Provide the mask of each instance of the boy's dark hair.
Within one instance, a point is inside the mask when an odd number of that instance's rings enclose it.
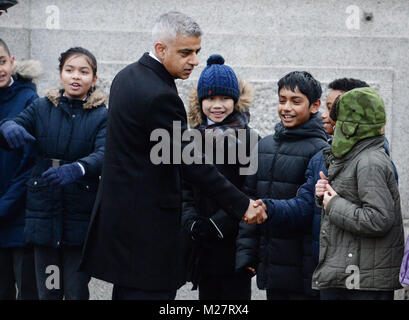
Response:
[[[348,78],[342,78],[332,81],[328,86],[329,88],[333,90],[337,90],[347,92],[354,89],[364,87],[370,87],[366,82],[358,79]],[[337,111],[338,105],[341,95],[340,94],[335,100],[331,109],[329,116],[333,121],[337,121]]]
[[[339,95],[334,101],[329,114],[329,116],[335,123],[337,120],[337,111],[338,105],[340,98],[343,95]],[[339,89],[334,89],[337,90]]]
[[[80,47],[73,47],[62,53],[61,54],[59,58],[59,71],[62,72],[63,67],[67,59],[75,55],[84,55],[91,66],[93,73],[94,77],[97,73],[97,61],[95,57],[91,52],[84,48]]]
[[[11,54],[9,48],[6,43],[5,41],[0,38],[0,46],[4,48],[4,49],[10,58]]]
[[[295,88],[298,87],[299,91],[305,95],[306,95],[309,101],[310,105],[319,100],[322,94],[322,90],[320,82],[315,79],[311,74],[305,71],[294,71],[289,73],[283,77],[278,81],[278,94],[283,87],[284,87],[294,92]]]
[[[342,91],[346,92],[356,88],[366,87],[370,86],[364,81],[358,79],[350,78],[341,78],[333,81],[328,85],[329,89]]]

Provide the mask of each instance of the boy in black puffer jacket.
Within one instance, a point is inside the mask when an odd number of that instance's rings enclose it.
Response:
[[[189,125],[199,131],[203,141],[202,148],[206,151],[206,155],[223,175],[238,188],[242,189],[246,175],[242,174],[243,169],[250,169],[246,163],[241,163],[238,152],[249,154],[251,150],[257,143],[259,138],[257,133],[248,126],[250,114],[249,108],[253,100],[253,89],[250,84],[238,79],[232,69],[224,64],[224,59],[219,55],[212,55],[207,62],[208,66],[203,70],[199,80],[197,89],[192,90],[188,114]],[[231,217],[216,203],[204,194],[200,190],[185,182],[183,192],[183,204],[182,221],[183,229],[190,239],[190,251],[186,262],[188,274],[187,281],[192,281],[194,290],[199,285],[199,300],[249,300],[251,296],[251,273],[247,271],[235,273],[236,238],[239,230],[239,221]],[[204,144],[209,144],[213,151],[212,157]],[[208,140],[207,132],[214,134]],[[236,157],[232,159],[232,152],[236,153]],[[219,153],[222,159],[216,158]]]
[[[313,155],[327,146],[325,130],[318,112],[321,103],[320,99],[322,92],[320,83],[307,72],[293,71],[279,80],[278,85],[279,106],[278,111],[281,121],[275,127],[275,133],[264,138],[258,144],[258,154],[253,152],[253,156],[258,156],[258,172],[246,178],[245,191],[254,199],[264,198],[283,199],[288,199],[296,196],[298,188],[306,181],[304,175],[308,164]],[[311,230],[298,230],[284,227],[276,228],[270,224],[267,222],[259,226],[241,226],[237,242],[236,269],[248,269],[257,273],[257,284],[260,289],[267,289],[267,300],[318,299],[311,289],[311,280],[313,269],[313,264],[311,254]]]

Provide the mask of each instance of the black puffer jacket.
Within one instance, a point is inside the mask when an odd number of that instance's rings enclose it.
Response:
[[[314,266],[311,255],[311,227],[303,230],[280,228],[269,225],[268,221],[260,226],[247,226],[242,223],[237,242],[236,268],[240,269],[249,266],[257,267],[257,284],[260,289],[275,289],[293,292],[312,294],[311,285],[311,279]],[[258,155],[258,169],[257,174],[247,177],[244,190],[254,199],[264,198],[281,199],[288,199],[296,196],[298,188],[305,182],[305,172],[312,156],[322,149],[328,146],[321,118],[319,113],[311,116],[309,121],[297,127],[289,129],[284,127],[280,121],[275,127],[275,134],[267,136],[259,142]]]
[[[48,91],[45,97],[37,100],[11,120],[22,126],[32,135],[36,138],[35,146],[38,154],[37,159],[27,183],[27,200],[25,218],[25,242],[34,244],[53,247],[68,246],[81,246],[84,241],[97,191],[104,154],[106,125],[107,119],[106,96],[100,91],[95,91],[88,97],[86,101],[82,101],[65,97],[62,90],[54,89]],[[40,175],[52,166],[51,159],[59,159],[61,165],[78,161],[85,167],[85,174],[81,179],[62,187],[55,187],[48,185]],[[4,138],[0,137],[0,146],[8,148]]]

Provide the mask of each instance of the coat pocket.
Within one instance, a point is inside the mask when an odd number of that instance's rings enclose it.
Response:
[[[53,191],[42,178],[31,178],[26,182],[27,192],[27,199],[26,208],[28,211],[45,212],[49,212],[54,208],[53,201],[54,197],[53,196]]]
[[[98,188],[98,183],[93,181],[82,181],[80,180],[64,187],[64,203],[65,211],[66,215],[76,215],[81,214],[90,216],[95,202]]]
[[[55,222],[51,213],[45,212],[36,212],[28,210],[26,212],[25,228],[24,230],[25,242],[37,245],[41,245],[54,246],[58,245],[56,242],[56,238],[54,226]]]

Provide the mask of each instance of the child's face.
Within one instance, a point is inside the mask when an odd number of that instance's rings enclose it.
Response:
[[[335,122],[331,119],[329,115],[332,108],[334,102],[336,98],[344,92],[339,90],[331,90],[328,95],[326,99],[326,104],[325,109],[322,115],[323,124],[327,134],[332,135],[334,134],[334,130]]]
[[[298,87],[294,88],[294,92],[284,87],[279,92],[279,98],[278,113],[281,120],[284,126],[288,128],[292,128],[302,124],[306,122],[310,119],[310,114],[317,112],[320,104],[320,100],[319,100],[310,106],[307,96],[299,91]]]
[[[12,72],[14,64],[14,56],[10,57],[6,51],[1,45],[0,48],[0,88],[8,87],[11,81]]]
[[[93,71],[91,66],[88,61],[84,55],[73,55],[67,59],[63,66],[62,70],[60,74],[60,80],[63,87],[65,91],[65,95],[70,98],[81,99],[85,98],[90,88],[96,84],[97,77],[93,75]]]
[[[202,100],[202,109],[207,118],[216,123],[222,122],[225,118],[233,112],[234,108],[234,101],[231,97],[227,96],[211,96]]]

